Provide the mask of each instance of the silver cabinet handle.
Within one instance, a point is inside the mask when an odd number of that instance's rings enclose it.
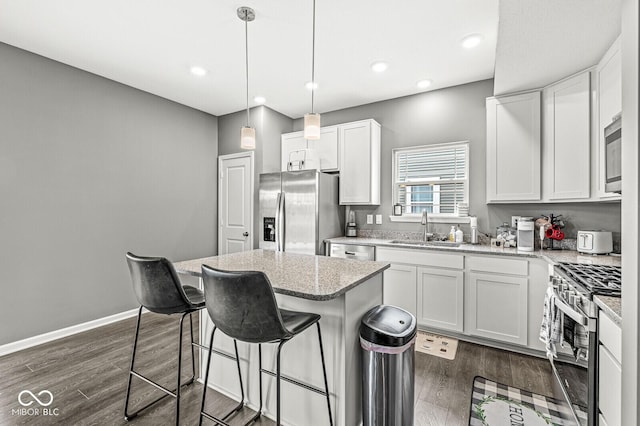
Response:
[[[345,251],[346,256],[347,255],[350,255],[355,256],[356,254],[355,252],[347,251]]]

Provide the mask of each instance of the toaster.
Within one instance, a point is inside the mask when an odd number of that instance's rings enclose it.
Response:
[[[587,231],[578,231],[577,236],[577,251],[582,253],[597,254],[605,254],[613,252],[612,235],[611,231],[597,230],[589,230]]]

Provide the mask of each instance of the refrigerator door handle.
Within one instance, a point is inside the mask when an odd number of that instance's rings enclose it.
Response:
[[[284,251],[284,193],[280,192],[277,194],[276,205],[275,223],[276,229],[276,251]]]

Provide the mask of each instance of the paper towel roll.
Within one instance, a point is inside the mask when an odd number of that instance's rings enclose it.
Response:
[[[470,226],[473,227],[477,227],[477,217],[470,217]]]

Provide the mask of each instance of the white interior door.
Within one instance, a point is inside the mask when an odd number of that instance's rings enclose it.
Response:
[[[253,249],[253,200],[254,161],[253,152],[219,156],[219,183],[218,218],[219,222],[218,243],[218,255],[227,254]]]

